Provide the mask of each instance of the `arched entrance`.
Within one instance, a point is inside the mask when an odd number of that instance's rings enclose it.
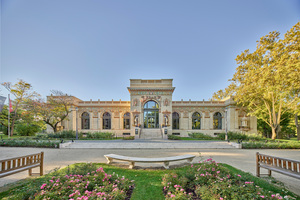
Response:
[[[149,101],[145,103],[144,108],[144,128],[159,128],[159,108],[158,104],[154,101]]]

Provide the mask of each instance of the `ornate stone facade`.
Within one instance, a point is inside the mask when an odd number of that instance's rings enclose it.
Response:
[[[221,101],[172,101],[172,95],[175,89],[172,84],[173,79],[148,80],[136,79],[131,79],[128,89],[130,93],[130,101],[99,101],[77,101],[73,108],[68,120],[65,120],[62,124],[63,129],[72,130],[76,130],[76,120],[79,131],[86,132],[112,132],[119,136],[126,134],[134,135],[151,134],[155,132],[165,138],[167,134],[172,134],[179,135],[184,137],[193,132],[200,132],[205,134],[214,135],[222,132],[229,131],[252,133],[257,133],[257,121],[255,117],[249,117],[242,108],[236,106],[235,102],[230,97]]]

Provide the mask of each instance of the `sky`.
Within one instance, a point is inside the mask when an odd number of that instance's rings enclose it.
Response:
[[[213,93],[229,85],[228,79],[232,78],[237,66],[235,58],[245,50],[255,51],[258,39],[272,31],[279,31],[282,35],[300,20],[300,0],[294,0],[196,0],[126,0],[47,0],[0,0],[1,14],[1,43],[0,82],[9,82],[16,83],[20,78],[31,84],[34,90],[45,97],[50,94],[50,90],[60,90],[83,100],[130,100],[130,95],[127,89],[130,84],[129,79],[173,79],[173,85],[176,89],[173,94],[173,100],[207,100],[212,97]],[[7,96],[8,92],[1,86],[0,95]]]

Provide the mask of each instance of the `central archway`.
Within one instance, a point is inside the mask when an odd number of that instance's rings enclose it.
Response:
[[[149,101],[144,104],[144,128],[159,128],[159,105],[154,101]]]

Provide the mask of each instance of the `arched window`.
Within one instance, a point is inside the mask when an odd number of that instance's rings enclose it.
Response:
[[[213,119],[213,128],[216,129],[222,129],[222,116],[220,112],[218,112],[214,114]]]
[[[111,129],[111,115],[107,112],[106,111],[103,115],[103,129]]]
[[[124,114],[123,121],[123,128],[126,129],[130,129],[130,113],[128,112]]]
[[[149,101],[144,104],[144,128],[159,128],[159,104],[154,101]]]
[[[81,128],[84,129],[90,129],[90,121],[89,114],[87,112],[83,112],[85,113],[82,113],[81,118]]]
[[[172,117],[172,129],[179,129],[179,114],[177,112],[173,112]]]
[[[194,114],[193,112],[192,119],[192,129],[201,129],[201,117],[200,113],[196,112]]]

